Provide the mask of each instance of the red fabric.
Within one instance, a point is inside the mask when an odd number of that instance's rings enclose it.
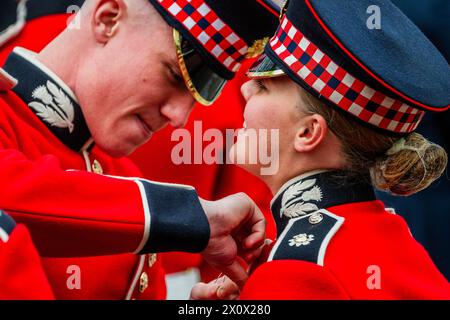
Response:
[[[241,299],[450,299],[450,284],[436,268],[425,249],[412,237],[403,218],[385,211],[383,203],[377,201],[338,206],[328,209],[332,213],[345,218],[344,223],[331,240],[326,251],[323,267],[308,262],[291,260],[280,260],[263,263],[253,272],[242,292]],[[380,289],[371,286],[374,273],[370,266],[379,267]]]
[[[69,19],[70,15],[64,14],[57,14],[34,19],[29,21],[19,35],[8,42],[2,47],[0,49],[0,65],[3,65],[10,52],[17,46],[22,46],[30,50],[38,52],[42,50],[48,43],[59,35],[67,26],[67,19]]]
[[[316,265],[308,262],[281,260],[283,261],[270,262],[263,264],[248,281],[240,297],[241,300],[325,300],[348,299],[350,298],[340,284],[331,273]]]
[[[52,259],[44,259],[44,266],[56,297],[60,299],[124,299],[138,263],[139,257],[133,254],[119,255],[135,251],[142,239],[144,228],[144,214],[140,192],[137,184],[131,181],[112,178],[86,172],[86,166],[83,156],[70,150],[59,141],[15,94],[10,91],[0,94],[0,183],[2,187],[0,194],[0,207],[7,211],[19,222],[26,224],[41,255]],[[90,154],[90,161],[97,160],[102,166],[105,174],[121,176],[141,176],[139,170],[127,159],[113,159],[95,147]],[[165,285],[160,263],[151,268],[144,268],[158,284],[150,289],[141,298],[165,298]],[[79,266],[82,273],[81,290],[70,290],[65,283],[68,277],[67,268],[72,265]]]
[[[55,299],[43,269],[39,255],[34,247],[30,236],[26,228],[22,225],[18,225],[11,234],[7,243],[0,242],[0,281],[1,285],[0,296],[0,300],[38,299],[40,300]]]
[[[61,143],[13,92],[0,94],[0,175],[3,187],[0,196],[0,206],[9,212],[17,221],[26,223],[42,255],[55,257],[126,253],[135,251],[142,239],[144,220],[144,213],[139,188],[134,182],[87,173],[83,156],[70,150]],[[112,175],[139,176],[139,171],[129,160],[123,159],[117,160],[109,157],[98,149],[94,149],[91,155],[91,161],[97,159],[106,173]],[[65,171],[70,169],[83,171]]]

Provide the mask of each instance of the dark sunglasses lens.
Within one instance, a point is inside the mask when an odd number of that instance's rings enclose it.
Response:
[[[251,78],[267,78],[280,76],[285,74],[283,70],[278,67],[266,54],[263,54],[250,68],[247,73],[247,76]]]
[[[208,67],[200,55],[186,39],[182,39],[181,44],[181,50],[186,68],[193,84],[199,95],[205,100],[212,103],[220,94],[226,82],[226,80],[218,75]]]

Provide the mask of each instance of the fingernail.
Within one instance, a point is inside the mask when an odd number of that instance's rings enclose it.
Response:
[[[229,300],[235,300],[240,296],[237,294],[233,294],[229,296]]]
[[[220,286],[219,285],[216,291],[216,294],[219,299],[223,299],[224,297],[224,289]]]

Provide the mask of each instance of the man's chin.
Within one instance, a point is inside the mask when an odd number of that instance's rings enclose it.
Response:
[[[97,139],[94,138],[97,147],[98,147],[107,154],[113,158],[117,158],[126,157],[130,155],[139,147],[146,143],[150,140],[152,135],[151,135],[146,138],[139,136],[129,136],[128,139],[116,139],[112,141]]]
[[[138,147],[140,145],[131,145],[127,144],[117,145],[105,145],[97,144],[98,147],[103,151],[110,156],[114,158],[119,158],[126,157],[133,153]]]

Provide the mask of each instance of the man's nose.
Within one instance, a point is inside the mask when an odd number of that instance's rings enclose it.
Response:
[[[186,123],[188,119],[190,113],[195,105],[195,101],[193,97],[189,94],[176,98],[171,100],[161,108],[162,115],[169,119],[170,125],[175,128],[179,128],[183,127]]]

